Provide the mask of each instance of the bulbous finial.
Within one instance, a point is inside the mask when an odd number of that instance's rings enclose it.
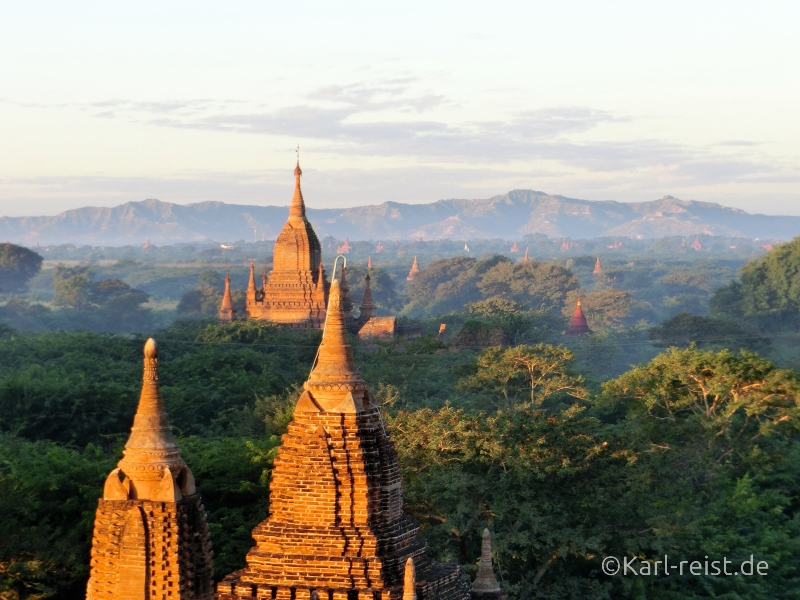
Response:
[[[144,354],[145,358],[152,359],[156,359],[158,356],[158,347],[156,342],[153,338],[149,338],[146,342],[144,348]]]

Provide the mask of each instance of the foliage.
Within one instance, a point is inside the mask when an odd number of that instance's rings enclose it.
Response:
[[[476,262],[475,258],[459,257],[435,261],[425,267],[409,285],[407,291],[410,301],[406,311],[412,314],[418,314],[424,310],[429,314],[458,310],[466,303],[480,299],[480,295],[476,287],[478,276],[475,272]]]
[[[387,422],[397,448],[403,473],[406,508],[423,523],[425,535],[434,553],[443,559],[469,564],[479,555],[481,532],[487,525],[494,530],[495,571],[513,598],[607,598],[609,585],[596,577],[596,557],[614,537],[607,525],[623,511],[616,504],[618,472],[624,462],[602,437],[600,424],[573,407],[553,414],[525,407],[486,416],[447,407],[434,411],[401,412]]]
[[[628,323],[631,312],[630,292],[626,290],[617,290],[609,288],[601,290],[582,294],[575,290],[568,293],[562,312],[564,316],[571,317],[575,310],[579,298],[581,302],[581,306],[590,328],[594,331],[611,328],[619,328]]]
[[[485,272],[478,283],[478,288],[487,297],[501,297],[515,301],[535,310],[550,309],[560,310],[568,292],[578,288],[578,280],[570,271],[554,263],[532,261],[513,264],[505,261],[497,264]]]
[[[24,289],[30,279],[36,275],[41,268],[43,257],[29,249],[6,242],[0,245],[0,292],[16,292]]]
[[[82,266],[76,266],[70,267],[59,264],[55,267],[52,286],[54,290],[53,303],[58,306],[63,306],[80,310],[82,306],[88,299],[88,292],[91,281],[91,273],[88,267]]]
[[[517,404],[540,408],[545,401],[554,398],[562,398],[567,395],[577,398],[587,398],[586,390],[582,387],[583,379],[570,373],[569,364],[573,358],[572,352],[565,348],[540,343],[535,346],[522,345],[508,348],[497,346],[488,348],[478,355],[475,374],[459,381],[460,389],[487,395],[489,400],[501,408],[508,408]],[[519,399],[521,394],[528,395],[528,400],[523,402]]]
[[[95,446],[88,445],[83,451],[43,440],[32,442],[7,434],[0,433],[0,570],[0,597],[11,600],[26,598],[77,597],[83,593],[89,568],[89,549],[94,512],[104,479],[112,467],[112,460]]]
[[[731,348],[743,348],[754,351],[764,351],[769,349],[771,342],[769,338],[743,327],[737,322],[699,316],[688,313],[681,313],[657,326],[650,329],[650,338],[657,347],[666,347],[673,346],[684,347],[694,344],[700,347]]]
[[[761,259],[747,264],[741,271],[743,309],[745,315],[763,313],[800,312],[800,238],[796,238],[791,242],[778,246]]]

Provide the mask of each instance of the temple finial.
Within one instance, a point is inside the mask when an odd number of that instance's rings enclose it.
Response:
[[[176,476],[186,467],[166,414],[158,382],[158,348],[154,339],[149,338],[144,347],[144,363],[142,389],[130,436],[125,446],[123,459],[119,463],[119,468],[128,478],[130,499],[158,499],[163,474],[167,468]]]
[[[366,392],[366,386],[355,364],[351,345],[348,340],[341,287],[338,280],[334,279],[331,284],[322,339],[314,366],[304,387],[313,397],[318,406],[327,411],[336,412],[358,412],[362,410]]]
[[[229,270],[229,267],[226,274],[223,297],[219,312],[219,319],[220,325],[227,325],[236,319],[236,312],[234,308],[230,287],[231,281]]]
[[[494,574],[492,562],[491,535],[487,527],[485,528],[482,535],[481,555],[479,569],[471,589],[472,597],[492,599],[506,597]]]
[[[295,188],[290,207],[290,214],[289,221],[294,222],[305,221],[306,217],[304,200],[302,195],[300,179],[301,181],[302,171],[299,162],[299,145],[297,148],[297,164],[294,172],[296,181]]]
[[[404,579],[402,600],[417,600],[416,589],[416,579],[414,562],[412,557],[409,557],[406,561],[404,571]]]

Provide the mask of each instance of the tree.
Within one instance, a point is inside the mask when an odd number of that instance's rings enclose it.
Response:
[[[788,570],[770,570],[768,577],[666,577],[642,579],[648,597],[671,597],[670,592],[684,598],[730,597],[767,599],[794,595],[800,579],[794,558],[800,551],[800,521],[797,510],[798,481],[800,383],[797,376],[752,353],[690,349],[671,349],[603,386],[603,395],[598,404],[618,416],[615,435],[630,452],[627,491],[619,501],[637,508],[633,517],[640,533],[625,540],[626,554],[652,560],[668,552],[670,561],[705,556],[729,557],[736,564],[753,554],[775,566],[788,559],[794,565]]]
[[[535,310],[561,310],[567,293],[578,288],[578,280],[570,271],[554,263],[530,261],[519,263],[501,262],[485,272],[478,283],[478,287],[485,297],[501,297],[521,303]]]
[[[407,293],[410,299],[410,306],[407,310],[412,313],[425,311],[429,313],[444,312],[461,309],[465,303],[480,299],[480,294],[475,286],[478,278],[474,270],[476,262],[475,258],[461,257],[438,260],[433,262],[425,268],[421,272],[408,286]]]
[[[577,398],[586,398],[588,394],[582,386],[583,378],[570,374],[569,365],[573,358],[572,352],[565,348],[541,343],[534,346],[522,345],[505,349],[499,346],[487,348],[477,357],[475,373],[459,382],[461,389],[484,393],[488,391],[495,396],[495,402],[502,407],[509,407],[517,404],[518,395],[525,390],[529,396],[529,406],[540,407],[547,399],[564,395],[568,395]]]
[[[89,268],[81,266],[70,267],[60,264],[55,267],[53,277],[53,285],[54,291],[53,302],[58,306],[73,308],[80,310],[83,304],[87,301],[89,288],[91,281],[91,274]]]
[[[31,278],[40,271],[43,260],[42,256],[26,248],[6,242],[0,245],[0,291],[7,292],[13,292],[22,290]]]
[[[581,300],[582,309],[592,330],[596,330],[622,326],[630,316],[631,307],[630,292],[626,290],[617,290],[609,288],[598,291],[586,293],[580,293],[576,289],[567,294],[562,314],[568,317],[572,317],[578,299]]]
[[[649,336],[655,346],[663,348],[672,346],[686,347],[694,343],[697,347],[736,348],[743,348],[753,351],[765,351],[771,346],[771,340],[767,337],[744,327],[736,322],[695,315],[687,312],[683,312],[659,325],[650,329]]]
[[[795,313],[800,311],[800,236],[789,243],[778,246],[761,259],[747,264],[742,269],[740,276],[742,283],[743,307],[745,315],[764,313],[776,313],[787,311]]]

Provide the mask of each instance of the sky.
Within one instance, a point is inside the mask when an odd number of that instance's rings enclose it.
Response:
[[[800,215],[800,44],[797,37],[800,2],[775,2],[507,1],[293,1],[47,2],[30,0],[0,5],[0,216],[45,215],[83,206],[109,206],[150,198],[183,204],[204,201],[272,205],[290,202],[296,149],[299,144],[306,204],[317,209],[389,202],[427,203],[444,198],[486,198],[520,188],[591,200],[646,201],[668,196],[723,204],[754,213]]]

